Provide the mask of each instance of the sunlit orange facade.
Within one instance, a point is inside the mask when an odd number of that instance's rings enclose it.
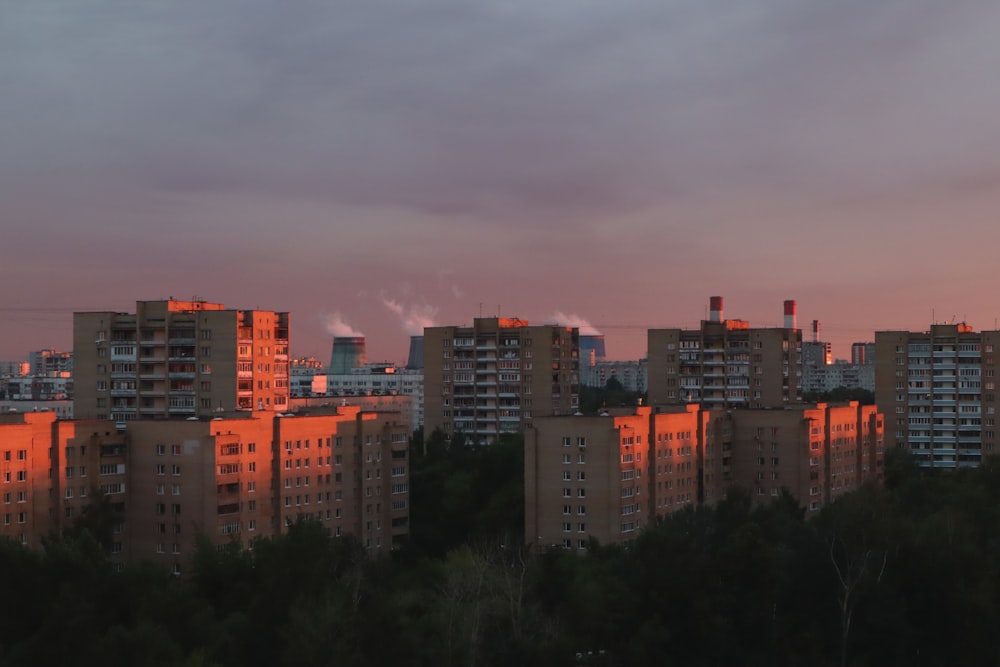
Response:
[[[57,421],[52,413],[4,414],[0,418],[0,475],[4,504],[0,534],[36,547],[47,533],[71,526],[85,511],[99,491],[108,504],[111,520],[110,554],[117,563],[152,561],[180,574],[194,552],[200,535],[217,545],[237,541],[249,549],[257,538],[278,535],[300,517],[316,519],[334,535],[355,535],[372,550],[387,550],[399,545],[409,531],[409,424],[396,413],[365,413],[354,407],[340,407],[319,415],[287,417],[266,412],[239,413],[208,419],[132,421],[124,424],[109,420]]]
[[[774,409],[706,410],[695,405],[611,411],[600,416],[539,417],[525,435],[525,538],[537,548],[584,548],[591,537],[603,543],[627,543],[655,518],[693,505],[717,503],[735,485],[748,491],[755,502],[767,502],[787,489],[810,513],[868,480],[883,479],[883,418],[874,406],[861,406],[854,402],[844,405],[800,405]]]
[[[284,312],[227,309],[224,305],[202,301],[138,301],[135,313],[99,312],[78,312],[74,314],[74,417],[89,419],[110,419],[116,422],[196,416],[202,417],[233,410],[283,412],[288,409],[289,387],[289,314]]]

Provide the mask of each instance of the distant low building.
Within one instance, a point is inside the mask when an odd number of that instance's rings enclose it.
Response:
[[[620,383],[625,391],[642,392],[647,391],[648,367],[646,359],[618,361],[599,361],[589,366],[582,366],[581,371],[581,382],[584,386],[599,388],[604,387],[609,380],[613,378]]]

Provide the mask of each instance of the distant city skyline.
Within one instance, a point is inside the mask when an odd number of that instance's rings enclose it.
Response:
[[[199,297],[236,308],[290,311],[292,354],[329,360],[332,324],[340,323],[366,335],[370,360],[405,361],[409,334],[423,324],[469,325],[474,317],[499,313],[546,325],[557,312],[586,320],[606,335],[609,358],[626,359],[644,355],[647,327],[697,327],[713,294],[726,297],[726,316],[780,327],[783,299],[796,299],[805,341],[815,318],[838,358],[849,358],[851,342],[873,340],[875,329],[926,330],[933,321],[965,321],[978,330],[996,329],[1000,300],[994,295],[1000,212],[1000,42],[1000,7],[980,2],[824,3],[766,0],[725,7],[694,1],[537,2],[279,3],[251,0],[159,5],[83,0],[71,4],[5,3],[0,11],[0,309],[0,360],[23,359],[34,348],[70,349],[74,310],[132,310],[137,300]]]

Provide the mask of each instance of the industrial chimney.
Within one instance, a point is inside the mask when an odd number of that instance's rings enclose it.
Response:
[[[710,305],[709,322],[719,322],[723,321],[723,296],[712,296],[710,299]]]
[[[789,329],[796,329],[797,327],[796,314],[797,316],[796,302],[793,300],[786,300],[784,303],[784,328]]]
[[[424,368],[424,337],[419,335],[410,336],[410,344],[408,357],[406,367],[409,370],[419,370]]]
[[[820,329],[820,325],[818,320],[813,320],[812,323],[813,342],[819,342],[820,337],[819,335]]]
[[[335,337],[333,341],[329,374],[350,374],[353,369],[362,367],[367,364],[367,357],[364,337]]]

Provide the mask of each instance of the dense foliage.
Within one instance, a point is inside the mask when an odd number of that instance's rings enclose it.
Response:
[[[603,387],[593,387],[585,385],[580,385],[580,397],[579,410],[583,413],[589,415],[598,413],[604,408],[631,407],[638,405],[640,401],[645,399],[645,393],[641,392],[626,390],[618,379],[613,376],[608,379]]]
[[[649,526],[629,548],[593,544],[587,553],[556,550],[534,557],[511,536],[508,513],[519,501],[491,496],[508,492],[501,469],[511,471],[518,447],[507,442],[510,451],[454,451],[438,442],[414,461],[414,484],[433,484],[414,493],[414,544],[390,557],[373,557],[350,538],[329,538],[318,524],[301,522],[280,538],[259,542],[252,553],[203,545],[193,561],[189,578],[176,579],[159,570],[140,566],[114,574],[93,534],[85,527],[49,541],[40,552],[0,542],[6,602],[0,609],[0,664],[149,665],[686,665],[993,665],[1000,662],[1000,645],[991,633],[1000,617],[1000,467],[991,460],[980,469],[934,474],[912,470],[903,459],[891,457],[886,487],[866,487],[835,502],[810,519],[790,496],[757,508],[739,491],[717,506],[679,513]],[[465,467],[462,483],[448,484],[457,467]],[[462,530],[470,536],[464,544],[455,541]]]

